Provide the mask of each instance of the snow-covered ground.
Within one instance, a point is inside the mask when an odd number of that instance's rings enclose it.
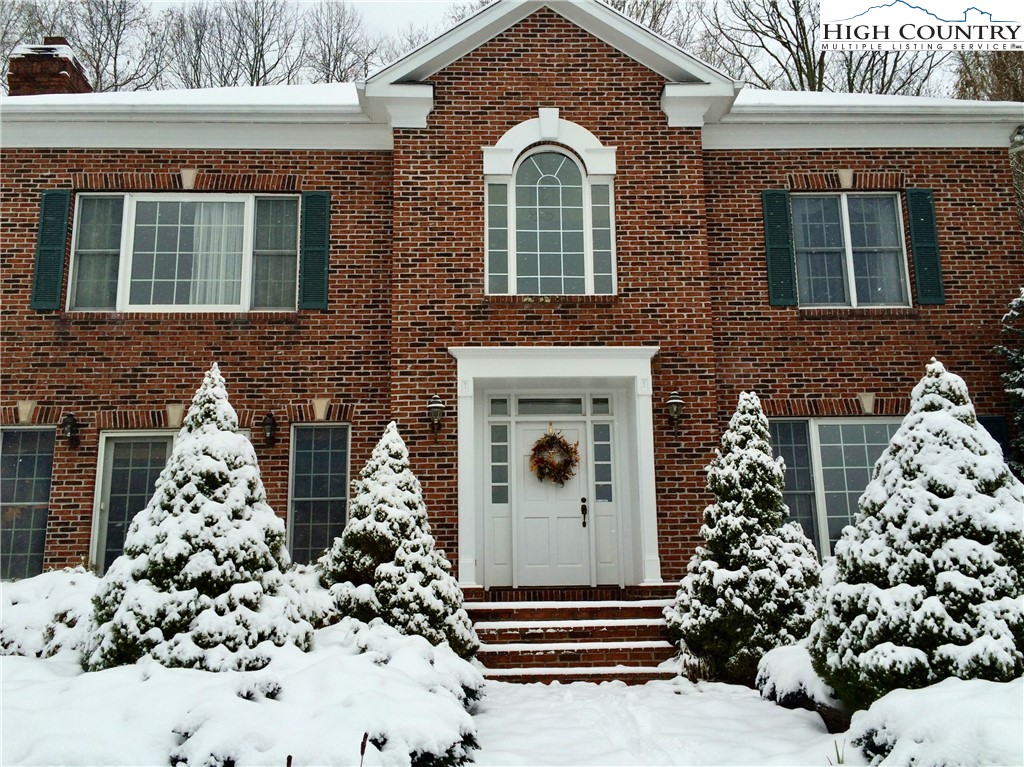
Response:
[[[82,672],[75,648],[82,640],[95,577],[82,572],[49,573],[27,581],[0,584],[0,643],[4,651],[27,654],[0,656],[0,765],[214,765],[231,758],[237,767],[283,765],[290,754],[294,765],[357,765],[363,732],[371,734],[364,765],[410,765],[410,751],[444,753],[470,735],[480,743],[471,756],[477,765],[787,765],[868,764],[866,757],[851,743],[858,734],[875,731],[874,741],[894,746],[886,765],[1024,765],[1024,678],[1006,684],[950,679],[920,691],[897,690],[855,716],[849,733],[829,735],[817,714],[780,708],[746,687],[674,679],[631,688],[620,683],[529,685],[489,682],[472,718],[463,708],[460,689],[480,683],[477,671],[445,648],[434,649],[419,637],[404,637],[385,626],[370,627],[350,621],[316,632],[313,652],[269,645],[270,665],[257,671],[214,672],[165,668],[151,661],[89,673]],[[56,632],[46,630],[56,614],[61,618]]]

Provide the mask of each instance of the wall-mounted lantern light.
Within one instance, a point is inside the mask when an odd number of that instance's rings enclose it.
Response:
[[[1024,125],[1019,125],[1013,132],[1010,137],[1010,154],[1015,155],[1024,152]]]
[[[272,412],[268,412],[262,420],[261,425],[265,441],[270,445],[274,445],[277,440],[277,433],[278,425],[277,420]]]
[[[431,398],[427,405],[427,416],[430,423],[430,427],[432,431],[437,432],[440,428],[442,420],[445,414],[446,407],[443,401],[435,393]]]
[[[61,423],[61,435],[68,440],[72,447],[78,447],[79,439],[81,425],[77,418],[72,413],[68,413],[64,417]]]
[[[673,429],[677,427],[681,418],[683,402],[678,391],[675,390],[670,393],[669,398],[665,401],[665,406],[668,412],[669,425]]]

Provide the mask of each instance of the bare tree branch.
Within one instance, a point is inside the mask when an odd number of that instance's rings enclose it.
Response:
[[[262,85],[299,82],[304,59],[305,40],[301,14],[297,5],[287,0],[234,0],[225,6],[226,20],[226,31],[231,37],[230,42],[239,57],[241,72],[241,84]]]
[[[307,46],[306,51],[306,66],[308,79],[313,82],[348,82],[367,77],[369,70],[379,62],[382,40],[368,35],[364,26],[362,16],[356,7],[346,2],[333,2],[329,0],[322,0],[310,9],[305,14]]]
[[[148,5],[139,0],[79,0],[70,38],[92,86],[96,91],[143,90],[153,88],[159,81],[163,70],[164,36],[158,33],[157,24]]]
[[[171,87],[199,88],[232,86],[241,82],[241,57],[236,49],[237,41],[228,33],[226,16],[223,5],[206,3],[187,3],[168,10],[165,15],[165,28],[170,43],[166,76]]]

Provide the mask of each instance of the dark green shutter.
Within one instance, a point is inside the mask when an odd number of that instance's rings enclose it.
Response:
[[[300,248],[300,286],[299,309],[327,309],[329,238],[329,220],[330,192],[307,192],[302,194],[302,218]]]
[[[37,310],[55,310],[61,308],[61,294],[70,200],[70,190],[49,190],[42,192],[33,285],[30,307]]]
[[[762,195],[769,295],[770,304],[774,306],[797,306],[796,280],[790,216],[789,194],[786,190],[764,190]]]
[[[932,190],[923,189],[907,189],[906,194],[910,228],[911,247],[914,263],[918,303],[922,305],[945,303]]]

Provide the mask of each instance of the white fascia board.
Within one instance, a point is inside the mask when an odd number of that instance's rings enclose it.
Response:
[[[51,117],[5,112],[0,123],[0,145],[4,148],[143,148],[252,149],[390,150],[393,146],[392,131],[387,124],[316,122],[301,120],[264,120],[251,114],[244,120],[217,119],[211,116],[207,122],[190,114],[189,119],[168,116],[158,119],[141,114],[119,119],[92,114]]]
[[[979,109],[976,101],[961,104],[949,103],[929,109],[907,107],[900,109],[880,109],[854,103],[846,108],[804,110],[791,108],[769,109],[735,108],[718,122],[703,128],[703,146],[708,150],[744,150],[781,148],[932,147],[1009,147],[1010,134],[1024,118],[1024,104],[998,104],[988,109]]]
[[[811,124],[717,124],[705,126],[702,134],[704,150],[868,148],[1008,148],[1007,129],[1005,124],[990,125],[939,123],[833,123]]]
[[[846,94],[834,94],[835,103],[796,103],[797,94],[786,94],[790,102],[749,104],[737,103],[717,123],[706,125],[703,132],[704,149],[866,148],[925,147],[1007,147],[1010,133],[1024,118],[1024,104],[1009,102],[987,102],[879,97],[868,97]]]
[[[731,78],[719,70],[687,53],[673,44],[601,2],[590,0],[554,0],[546,4],[558,13],[639,63],[664,77],[671,82],[700,82],[722,84],[734,82]]]
[[[404,57],[371,75],[366,81],[367,87],[387,83],[422,82],[432,75],[488,41],[544,5],[541,0],[500,0],[484,7],[455,26],[415,49]]]

